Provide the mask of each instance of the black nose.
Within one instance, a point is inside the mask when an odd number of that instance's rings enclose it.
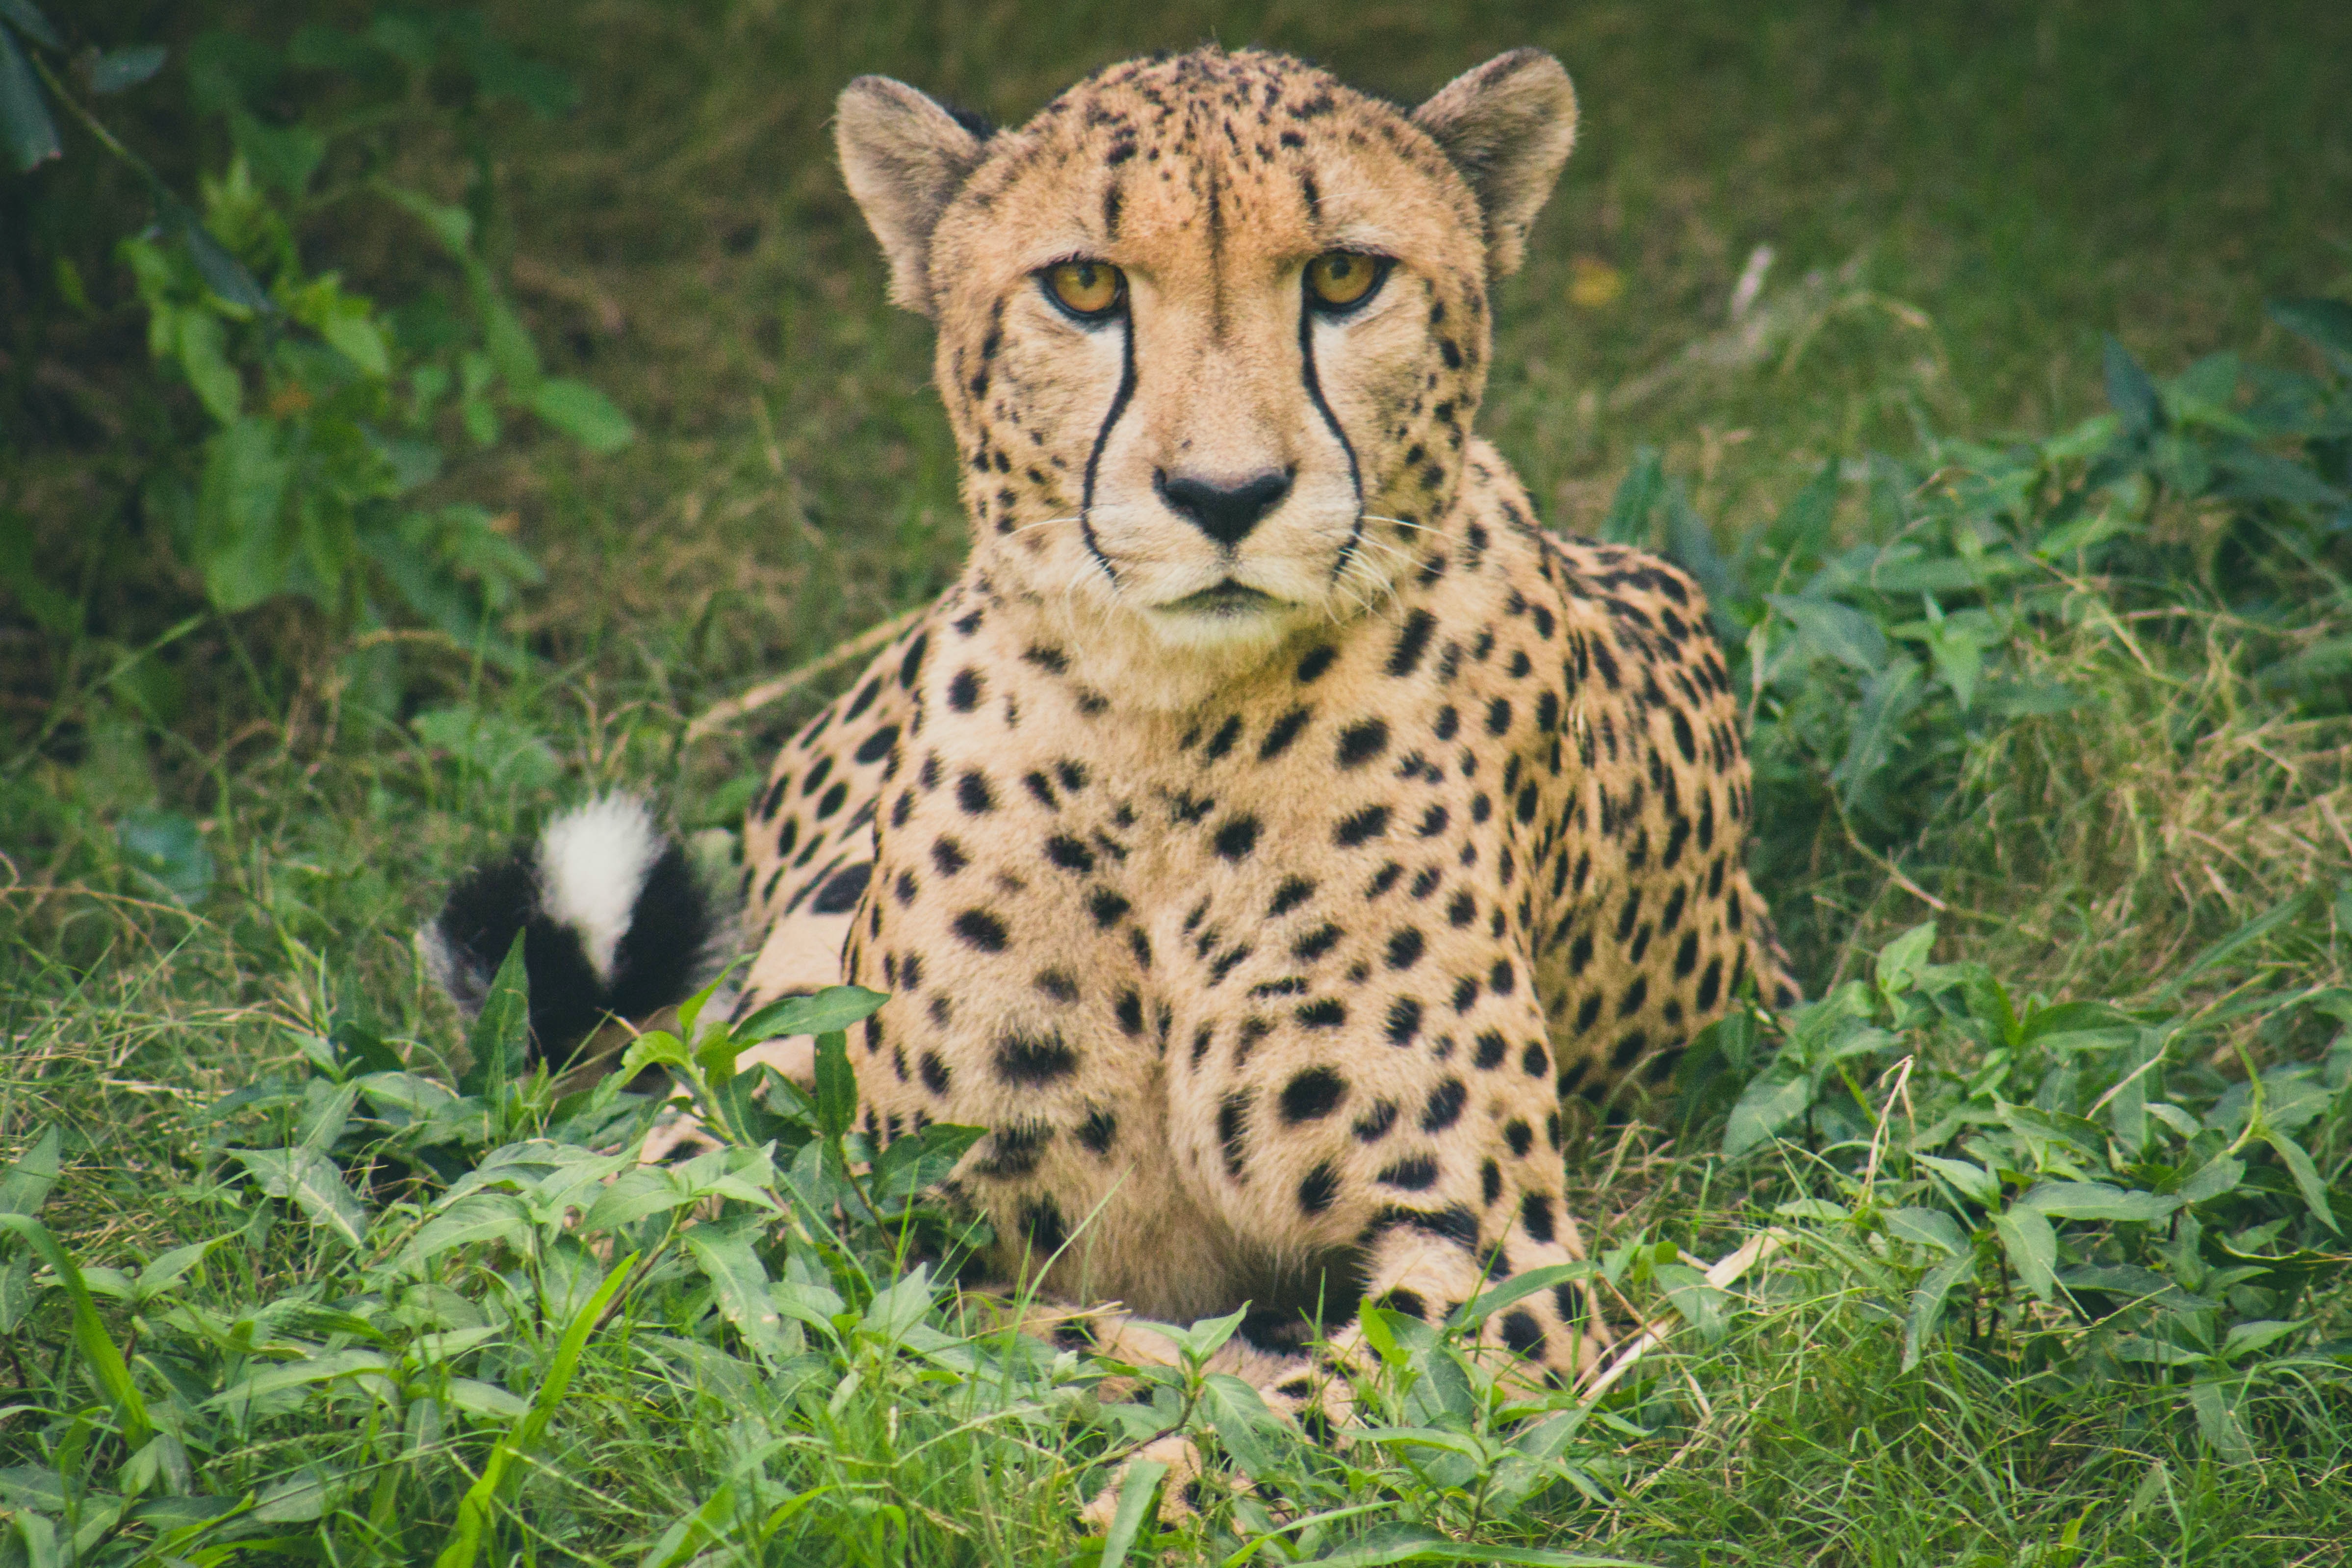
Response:
[[[1229,548],[1239,543],[1286,495],[1292,481],[1287,472],[1265,472],[1232,486],[1190,477],[1171,477],[1163,470],[1155,474],[1155,488],[1161,500],[1217,542]]]

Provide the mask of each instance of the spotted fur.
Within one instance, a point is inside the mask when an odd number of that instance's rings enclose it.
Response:
[[[1473,422],[1489,363],[1491,284],[1512,267],[1573,134],[1573,99],[1558,64],[1529,50],[1491,61],[1409,115],[1284,56],[1211,50],[1116,67],[1070,90],[1022,129],[983,137],[910,89],[868,78],[844,95],[844,164],[892,263],[895,296],[936,321],[938,383],[961,453],[973,553],[959,582],[782,751],[747,822],[751,919],[766,933],[744,1002],[847,978],[891,996],[852,1041],[866,1129],[882,1143],[940,1121],[989,1127],[946,1191],[993,1224],[1003,1277],[1041,1270],[1050,1293],[1178,1320],[1256,1302],[1263,1346],[1318,1301],[1331,1328],[1360,1296],[1433,1322],[1497,1278],[1568,1259],[1580,1243],[1562,1197],[1563,1105],[1602,1105],[1664,1081],[1688,1039],[1751,983],[1777,1003],[1796,994],[1744,862],[1752,804],[1736,704],[1699,590],[1674,566],[1636,550],[1555,536]],[[1595,1325],[1569,1291],[1533,1294],[1487,1324],[1489,1337],[1554,1373],[1572,1373]],[[1040,287],[1040,270],[1078,257],[1122,268],[1128,308],[1109,323],[1076,321]],[[1321,311],[1301,291],[1306,264],[1333,248],[1385,258],[1386,277],[1360,308]],[[1228,496],[1257,484],[1276,500],[1233,538],[1179,506],[1189,483]],[[1307,1387],[1278,1357],[1276,1389]]]

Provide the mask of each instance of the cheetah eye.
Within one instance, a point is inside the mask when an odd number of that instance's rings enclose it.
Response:
[[[1311,302],[1327,310],[1346,310],[1363,304],[1375,293],[1391,266],[1387,258],[1337,249],[1317,256],[1306,268],[1306,287]]]
[[[1126,296],[1125,277],[1118,268],[1102,261],[1080,260],[1056,264],[1044,270],[1043,280],[1049,296],[1066,311],[1083,321],[1093,322],[1109,318],[1123,305]]]

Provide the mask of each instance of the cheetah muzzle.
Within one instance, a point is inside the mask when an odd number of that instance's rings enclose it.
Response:
[[[1343,1357],[1359,1300],[1434,1322],[1499,1278],[1570,1259],[1581,1243],[1562,1203],[1562,1106],[1638,1095],[1748,983],[1780,1004],[1796,994],[1745,864],[1752,788],[1729,681],[1696,587],[1643,552],[1549,534],[1502,457],[1471,431],[1490,360],[1492,286],[1513,270],[1574,137],[1574,95],[1559,65],[1528,49],[1487,62],[1408,114],[1282,55],[1208,50],[1115,67],[1067,91],[1021,129],[990,132],[895,80],[862,78],[842,95],[837,138],[846,181],[888,257],[893,298],[937,326],[936,380],[961,451],[972,551],[960,580],[782,753],[746,823],[749,920],[761,936],[741,1005],[847,979],[890,994],[852,1042],[866,1131],[879,1145],[940,1121],[990,1128],[942,1190],[993,1227],[997,1277],[1160,1320],[1259,1307],[1245,1366],[1274,1396],[1307,1389],[1289,1331],[1312,1305]],[[1594,1339],[1589,1302],[1569,1288],[1526,1296],[1484,1332],[1554,1376],[1572,1375]],[[804,1041],[776,1064],[806,1073]]]

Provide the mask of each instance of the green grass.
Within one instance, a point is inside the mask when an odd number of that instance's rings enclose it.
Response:
[[[407,934],[468,860],[558,804],[613,783],[656,791],[688,829],[730,826],[770,748],[847,674],[688,746],[683,722],[713,703],[919,601],[953,576],[962,549],[953,462],[921,324],[882,300],[882,277],[829,161],[833,94],[868,69],[1017,120],[1093,65],[1214,37],[1266,42],[1407,101],[1495,51],[1553,48],[1577,78],[1580,148],[1510,284],[1484,422],[1559,527],[1595,532],[1643,447],[1661,453],[1722,549],[1768,527],[1829,457],[1852,463],[1822,552],[1910,525],[1876,509],[1862,459],[1985,470],[1984,453],[1926,444],[2050,435],[2105,409],[2101,335],[2113,332],[2161,376],[2229,348],[2272,364],[2320,368],[2262,312],[2266,298],[2352,292],[2352,18],[2340,5],[867,5],[705,3],[491,7],[516,43],[556,60],[585,89],[562,120],[503,123],[489,243],[551,367],[607,391],[644,437],[618,456],[521,437],[442,480],[446,495],[509,513],[550,580],[509,618],[536,662],[513,676],[425,637],[379,645],[396,660],[400,700],[388,708],[306,612],[268,607],[203,622],[142,663],[187,582],[125,503],[151,418],[143,330],[105,246],[142,221],[134,193],[106,172],[86,177],[88,199],[13,206],[67,230],[98,309],[68,309],[12,229],[1,307],[0,523],[82,588],[90,631],[70,649],[0,602],[0,1158],[60,1133],[63,1169],[41,1220],[84,1266],[137,1268],[184,1243],[236,1233],[184,1280],[183,1314],[99,1292],[99,1322],[158,1409],[211,1396],[171,1388],[163,1362],[226,1379],[247,1333],[332,1352],[373,1343],[321,1308],[374,1315],[394,1345],[474,1320],[502,1332],[457,1375],[529,1401],[601,1264],[551,1233],[533,1262],[457,1253],[432,1301],[384,1270],[436,1187],[383,1155],[362,1186],[381,1222],[357,1252],[259,1193],[222,1149],[284,1146],[325,1083],[302,1037],[380,1033],[423,1071],[459,1043],[457,1021],[416,974]],[[1693,1328],[1567,1436],[1535,1487],[1488,1508],[1504,1467],[1436,1449],[1273,1445],[1257,1499],[1212,1487],[1200,1531],[1150,1532],[1129,1561],[1223,1562],[1281,1510],[1370,1510],[1258,1547],[1257,1563],[1336,1550],[1347,1529],[1411,1521],[1451,1537],[1661,1563],[2324,1563],[2352,1538],[2352,1333],[2339,1265],[2314,1261],[2310,1290],[2229,1309],[2234,1321],[2307,1321],[2232,1407],[2243,1443],[2200,1425],[2182,1374],[2097,1360],[2098,1333],[1992,1288],[1916,1366],[1902,1367],[1904,1318],[1929,1260],[1878,1224],[1779,1211],[1801,1197],[1859,1212],[1863,1148],[1882,1125],[1913,1204],[1932,1188],[1903,1145],[1997,1051],[1975,1011],[1880,1015],[1897,1044],[1827,1071],[1785,1142],[1724,1158],[1719,1115],[1746,1080],[1694,1084],[1700,1120],[1596,1129],[1570,1153],[1597,1246],[1619,1250],[1616,1274],[1643,1311],[1666,1311],[1675,1249],[1716,1258],[1760,1227],[1799,1239],[1726,1313],[1719,1335]],[[1923,707],[1879,797],[1830,782],[1863,681],[1832,663],[1764,694],[1760,872],[1813,994],[1872,977],[1875,954],[1932,916],[1948,963],[1976,962],[2027,998],[2111,1002],[2135,1030],[2179,1027],[2171,1092],[2200,1117],[2222,1108],[2250,1063],[2321,1062],[2331,1107],[2299,1133],[2350,1215],[2348,1103],[2334,998],[2352,983],[2352,632],[2343,535],[2256,549],[2221,505],[2160,497],[2126,554],[2014,589],[2024,617],[1997,648],[2000,678],[2078,699],[2062,713]],[[775,1563],[1093,1563],[1076,1509],[1125,1429],[1102,1411],[1093,1371],[986,1340],[964,1368],[902,1354],[903,1327],[873,1317],[898,1260],[873,1230],[794,1253],[845,1297],[844,1317],[763,1363],[660,1228],[614,1233],[667,1269],[589,1341],[537,1442],[519,1446],[489,1551],[535,1560],[677,1563],[725,1549]],[[274,1523],[173,1549],[208,1568],[234,1558],[430,1558],[458,1519],[459,1500],[519,1418],[501,1399],[420,1385],[385,1430],[384,1405],[358,1390],[205,1416],[197,1490],[257,1499]],[[0,1260],[0,1568],[43,1558],[26,1470],[121,1491],[119,1410],[88,1380],[64,1292],[45,1291],[20,1322]],[[304,244],[316,263],[392,298],[450,280],[376,217],[319,219]],[[2262,1256],[2302,1240],[2319,1260],[2347,1248],[2305,1213],[2283,1159],[2252,1150],[2231,1243]],[[280,37],[314,8],[120,5],[89,25],[104,35],[184,42],[215,20]],[[1483,1394],[1450,1414],[1426,1394],[1433,1352],[1386,1373],[1401,1425],[1445,1426],[1466,1442],[1497,1427]],[[192,908],[164,884],[202,870],[183,849],[142,862],[125,848],[159,807],[199,823],[210,875]],[[127,99],[168,177],[190,192],[224,150]],[[2009,1092],[2108,1071],[2105,1045],[2042,1049]],[[427,141],[403,155],[410,182],[455,198],[464,150]],[[1777,259],[1742,329],[1727,317],[1732,284],[1759,244]],[[481,716],[475,743],[428,745],[410,720],[432,709]],[[137,1561],[165,1523],[117,1531],[99,1552]],[[1916,1118],[1894,1111],[1895,1063],[1917,1056]],[[2070,1246],[2137,1248],[2128,1227],[2067,1231]],[[294,1097],[207,1110],[265,1081]]]

